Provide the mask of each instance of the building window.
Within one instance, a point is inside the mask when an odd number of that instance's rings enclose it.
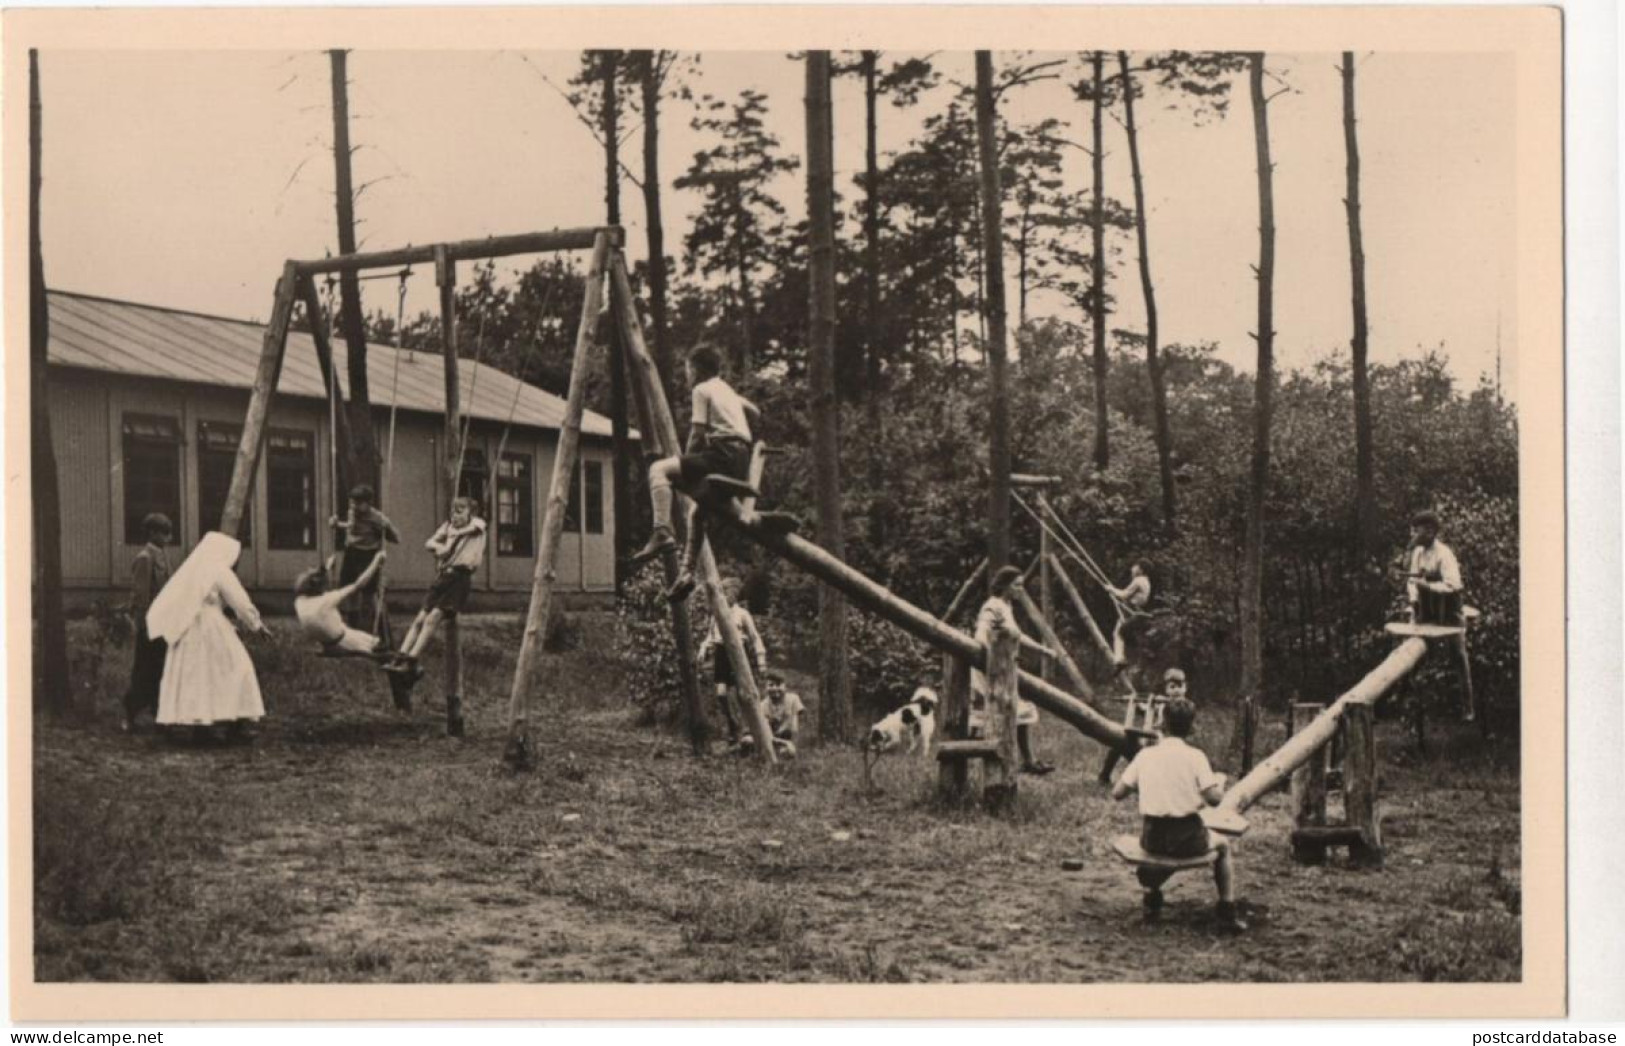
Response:
[[[531,455],[503,453],[500,461],[496,489],[496,503],[495,510],[498,554],[504,556],[527,557],[534,555],[534,535],[532,517],[532,502]]]
[[[202,534],[219,529],[229,490],[241,436],[241,426],[201,420],[198,424],[197,452],[198,474],[198,534]],[[251,543],[252,499],[245,504],[239,535],[240,541]]]
[[[316,548],[316,483],[313,433],[272,429],[268,434],[266,448],[267,482],[268,548],[275,550],[312,550]]]
[[[586,513],[586,534],[604,534],[604,473],[603,462],[594,460],[585,463],[584,494]]]
[[[133,414],[124,414],[122,425],[125,542],[141,546],[146,540],[141,521],[150,513],[163,513],[176,525],[174,537],[177,542],[180,536],[180,426],[173,417]]]
[[[561,533],[579,533],[581,528],[581,506],[582,464],[578,459],[573,467]]]

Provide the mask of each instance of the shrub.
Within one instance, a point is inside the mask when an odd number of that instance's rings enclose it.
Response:
[[[672,634],[669,608],[663,593],[665,585],[663,573],[652,564],[627,580],[616,605],[616,652],[628,669],[628,687],[633,703],[652,717],[665,718],[674,717],[683,704],[678,650]],[[709,623],[708,612],[691,613],[694,648],[698,649]],[[703,601],[696,601],[690,605],[697,610]]]
[[[865,613],[856,612],[848,615],[848,642],[855,707],[873,712],[889,709],[904,702],[923,681],[935,685],[940,672],[940,660],[930,648],[895,626]]]

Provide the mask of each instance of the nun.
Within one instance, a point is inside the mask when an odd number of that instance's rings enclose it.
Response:
[[[232,737],[248,737],[248,724],[264,716],[264,707],[253,663],[224,609],[229,607],[240,629],[262,635],[268,631],[233,569],[240,553],[240,542],[222,533],[210,531],[178,569],[147,611],[148,635],[167,641],[169,651],[160,686],[156,722],[161,725],[193,727],[197,731],[222,723]]]

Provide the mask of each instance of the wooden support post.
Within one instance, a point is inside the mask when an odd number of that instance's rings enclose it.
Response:
[[[1226,794],[1218,809],[1220,815],[1237,816],[1272,789],[1277,783],[1306,762],[1333,737],[1343,716],[1351,705],[1373,704],[1416,667],[1427,651],[1426,640],[1414,637],[1404,641],[1376,668],[1238,782]]]
[[[757,758],[771,764],[777,761],[774,745],[760,706],[760,693],[740,636],[732,620],[731,607],[721,589],[721,579],[709,542],[701,543],[696,565],[699,581],[704,587],[741,696],[741,713],[752,736]],[[624,324],[634,381],[642,383],[644,399],[651,413],[650,430],[643,433],[643,439],[655,439],[663,456],[676,455],[680,446],[675,422],[658,376],[658,370],[644,343],[632,304],[630,281],[622,256],[618,250],[608,262],[617,311]],[[680,630],[678,640],[680,646],[688,632]]]
[[[1291,773],[1290,795],[1295,830],[1326,826],[1327,783],[1327,751],[1323,746]],[[1290,736],[1295,736],[1326,710],[1323,704],[1298,702],[1291,706]],[[1305,864],[1319,864],[1325,861],[1325,845],[1304,839],[1294,838],[1292,845],[1294,861]]]
[[[605,226],[565,229],[497,236],[437,245],[414,246],[375,252],[348,254],[293,263],[301,274],[308,275],[359,271],[377,268],[395,268],[428,262],[443,254],[449,262],[495,258],[517,254],[529,254],[594,248],[599,240],[607,238],[612,247],[620,247],[625,237],[619,226]]]
[[[456,282],[455,263],[443,248],[435,248],[434,260],[441,310],[445,402],[444,417],[445,471],[448,493],[445,511],[449,520],[451,503],[458,497],[459,469],[462,454],[459,381],[455,300]],[[463,677],[459,626],[456,617],[444,621],[446,732],[451,737],[463,737],[462,694]],[[381,606],[380,612],[387,615],[387,610]]]
[[[978,584],[985,576],[988,564],[987,558],[983,558],[975,569],[958,590],[942,615],[940,620],[947,624],[951,624],[955,616],[972,594]]]
[[[341,460],[348,457],[350,445],[348,415],[342,381],[333,360],[331,343],[328,336],[328,324],[314,283],[309,277],[300,277],[299,282],[299,294],[309,322],[312,340],[328,397],[337,402],[339,408],[331,412],[333,419],[333,431],[328,434],[338,450],[336,457]],[[331,479],[334,492],[333,510],[336,515],[344,500],[345,489],[336,470]]]
[[[1116,655],[1112,644],[1101,631],[1076,586],[1058,558],[1052,553],[1049,558],[1049,564],[1061,586],[1068,596],[1075,611],[1084,623],[1089,634],[1110,664],[1116,665]]]
[[[601,233],[596,239],[585,283],[584,303],[578,326],[565,409],[555,456],[525,626],[510,693],[508,736],[502,760],[515,769],[526,769],[534,764],[534,752],[528,730],[530,697],[542,652],[553,598],[559,545],[580,438],[580,429],[591,362],[591,350],[601,310],[609,248],[609,238]]]
[[[237,537],[256,474],[259,454],[263,443],[270,402],[275,392],[284,358],[288,331],[297,292],[298,275],[294,262],[287,262],[276,287],[271,315],[263,337],[262,350],[235,460],[231,481],[219,526],[220,532]]]
[[[1076,663],[1065,649],[1049,621],[1022,586],[1012,586],[1012,592],[1021,609],[1037,628],[1047,649],[1052,652],[1054,659],[1058,661],[1075,690],[1085,698],[1094,698],[1093,688]]]
[[[989,696],[988,718],[998,745],[999,757],[997,765],[984,768],[984,794],[988,807],[996,809],[1012,805],[1017,795],[1019,757],[1017,739],[1018,644],[1016,631],[994,630],[989,641],[987,677]]]
[[[1050,560],[1052,554],[1050,546],[1050,536],[1048,527],[1040,527],[1039,578],[1039,597],[1038,604],[1040,613],[1045,622],[1052,622],[1054,618],[1053,595],[1053,585]],[[1053,682],[1054,659],[1046,656],[1041,662],[1040,676],[1047,682]],[[1062,649],[1058,640],[1049,644],[1059,650]],[[1092,696],[1092,691],[1084,690],[1085,696]]]
[[[1257,720],[1257,704],[1254,698],[1250,695],[1242,698],[1238,704],[1238,714],[1242,716],[1241,733],[1241,771],[1244,776],[1253,768]]]
[[[962,740],[967,737],[970,706],[971,666],[965,659],[949,654],[944,654],[945,675],[939,716],[942,728],[941,740]],[[939,792],[944,799],[957,800],[963,797],[968,788],[968,761],[939,761]]]
[[[1344,768],[1344,805],[1349,826],[1358,830],[1358,840],[1350,842],[1350,854],[1353,864],[1362,867],[1382,867],[1384,856],[1380,826],[1377,753],[1374,713],[1370,705],[1359,705],[1350,708],[1345,720],[1345,732],[1347,747]]]

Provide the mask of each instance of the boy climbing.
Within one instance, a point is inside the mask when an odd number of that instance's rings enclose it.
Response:
[[[1151,583],[1143,560],[1136,560],[1131,565],[1131,579],[1125,587],[1106,586],[1115,599],[1128,608],[1129,614],[1125,616],[1122,606],[1118,608],[1117,622],[1113,634],[1113,657],[1116,672],[1123,672],[1128,666],[1126,642],[1133,630],[1129,623],[1130,618],[1138,618],[1149,604],[1152,593]]]
[[[1164,714],[1165,737],[1136,756],[1110,793],[1118,800],[1138,791],[1142,828],[1140,847],[1150,856],[1172,858],[1198,857],[1217,850],[1214,876],[1219,898],[1215,916],[1220,928],[1232,933],[1248,929],[1236,910],[1231,853],[1228,840],[1206,828],[1199,813],[1205,806],[1220,803],[1226,778],[1214,772],[1204,752],[1186,742],[1194,726],[1196,706],[1180,697],[1167,703]],[[1143,866],[1137,869],[1137,877],[1145,890],[1143,901],[1146,920],[1159,918],[1163,901],[1161,887],[1174,872]]]
[[[473,574],[483,560],[486,541],[486,522],[474,514],[474,501],[466,496],[453,499],[449,520],[441,524],[425,543],[425,547],[436,556],[437,575],[402,644],[401,650],[389,668],[406,674],[414,681],[424,674],[419,659],[443,620],[455,618],[463,608],[471,592]]]
[[[695,484],[709,475],[726,476],[747,487],[754,430],[761,412],[742,397],[721,377],[721,356],[713,346],[701,344],[688,355],[687,367],[692,389],[691,428],[684,454],[655,461],[648,472],[655,527],[647,544],[632,559],[636,565],[655,558],[676,544],[672,523],[673,484]],[[704,540],[703,516],[696,507],[689,512],[687,541],[678,577],[666,593],[668,600],[685,599],[694,589],[693,565]]]

